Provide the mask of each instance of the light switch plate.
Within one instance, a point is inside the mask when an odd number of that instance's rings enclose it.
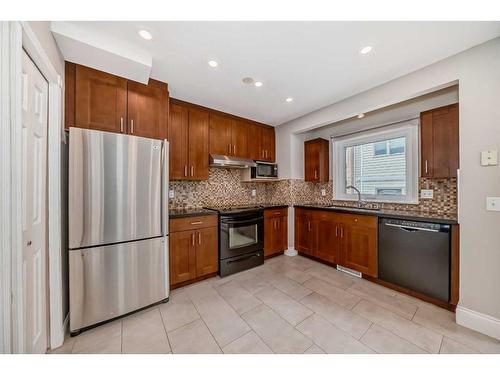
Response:
[[[169,194],[168,194],[170,199],[174,198],[175,196],[175,191],[173,190],[169,190]]]
[[[321,196],[326,196],[326,189],[322,188],[324,189],[321,189]]]
[[[495,150],[487,150],[481,152],[481,166],[493,166],[498,165],[498,152]]]
[[[252,189],[251,194],[252,197],[255,197],[256,195],[256,189]]]
[[[421,192],[421,198],[424,199],[433,199],[433,190],[431,189],[422,189]]]
[[[486,208],[488,211],[500,211],[500,197],[487,197],[487,201]]]

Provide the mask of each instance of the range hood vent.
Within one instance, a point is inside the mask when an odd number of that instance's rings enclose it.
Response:
[[[209,162],[211,167],[226,168],[238,168],[242,169],[244,168],[255,167],[256,163],[251,159],[222,155],[217,155],[211,154]]]

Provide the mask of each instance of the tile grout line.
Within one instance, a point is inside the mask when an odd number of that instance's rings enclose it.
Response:
[[[173,348],[171,344],[170,340],[168,336],[168,333],[166,329],[165,324],[163,317],[163,315],[159,306],[158,307],[158,313],[160,314],[160,318],[162,323],[169,347],[170,347],[170,351],[173,355]],[[170,302],[170,299],[169,300]]]

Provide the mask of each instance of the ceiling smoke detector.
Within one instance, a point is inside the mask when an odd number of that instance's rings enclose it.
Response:
[[[242,82],[246,84],[252,84],[254,82],[253,78],[249,77],[246,77],[242,79]]]

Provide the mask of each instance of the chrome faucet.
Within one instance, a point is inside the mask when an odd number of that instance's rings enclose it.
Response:
[[[365,204],[366,203],[362,201],[361,197],[361,193],[359,189],[352,185],[348,185],[350,186],[346,186],[346,190],[350,188],[356,191],[358,196],[358,202],[357,204],[358,208],[362,208]]]

